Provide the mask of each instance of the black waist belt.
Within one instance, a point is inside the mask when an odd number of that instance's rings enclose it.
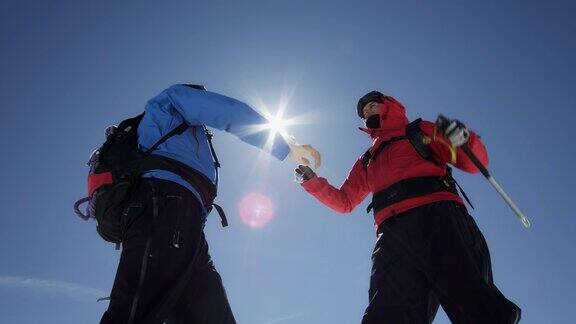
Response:
[[[367,213],[374,209],[374,214],[375,214],[382,209],[404,200],[421,196],[437,192],[449,192],[458,195],[455,180],[451,177],[419,177],[402,180],[382,190],[375,193],[374,192],[372,201],[367,208]]]
[[[140,171],[142,172],[155,169],[159,169],[169,171],[180,176],[194,188],[200,194],[203,204],[209,213],[214,206],[221,218],[221,222],[224,227],[228,225],[226,217],[222,208],[214,203],[213,202],[217,194],[217,188],[205,175],[179,161],[167,157],[156,155],[150,155],[145,159],[141,165]]]

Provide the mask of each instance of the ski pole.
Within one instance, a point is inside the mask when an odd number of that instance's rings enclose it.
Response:
[[[461,146],[462,149],[484,176],[491,184],[502,197],[515,213],[524,226],[524,227],[528,228],[532,225],[529,220],[516,204],[492,175],[488,171],[478,159],[474,153],[470,149],[467,144]]]

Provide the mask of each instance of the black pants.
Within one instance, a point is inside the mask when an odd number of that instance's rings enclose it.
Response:
[[[192,193],[175,183],[156,179],[143,179],[138,185],[122,219],[123,229],[123,248],[111,295],[109,307],[101,319],[101,323],[129,324],[142,323],[195,323],[224,324],[235,323],[220,276],[214,267],[208,252],[208,248],[203,231],[203,215],[200,205]],[[191,275],[185,275],[194,263]]]
[[[432,323],[440,303],[453,323],[517,323],[520,318],[520,309],[513,303],[504,297],[493,282],[489,251],[484,238],[473,219],[461,204],[445,201],[419,207],[386,220],[379,228],[379,237],[372,256],[373,264],[369,295],[370,301],[363,318],[362,324],[383,323]]]

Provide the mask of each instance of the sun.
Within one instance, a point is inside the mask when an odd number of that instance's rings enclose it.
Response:
[[[275,146],[279,144],[279,136],[288,144],[297,142],[297,140],[290,132],[290,128],[294,126],[308,124],[315,124],[317,120],[313,113],[309,112],[302,114],[293,115],[288,113],[290,109],[290,102],[295,89],[288,87],[283,89],[279,100],[274,104],[265,103],[263,99],[256,94],[248,96],[256,111],[264,118],[262,123],[252,125],[246,128],[246,135],[265,132],[263,150],[258,153],[254,166],[250,173],[262,176],[266,174],[271,161],[271,155],[265,152],[271,152]],[[292,115],[287,118],[286,115]]]
[[[270,130],[270,134],[268,140],[269,141],[273,141],[276,135],[280,135],[287,139],[288,135],[286,127],[290,125],[290,121],[283,119],[283,115],[284,111],[283,109],[278,109],[276,115],[273,115],[266,111],[264,116],[268,122],[265,126],[265,130],[266,129]]]

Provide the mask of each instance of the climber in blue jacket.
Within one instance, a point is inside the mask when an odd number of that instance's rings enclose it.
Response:
[[[158,146],[152,153],[178,164],[181,172],[163,169],[151,170],[144,173],[133,193],[122,217],[123,231],[122,252],[108,307],[100,323],[195,323],[226,324],[235,322],[221,279],[211,260],[203,231],[205,220],[211,208],[206,198],[211,193],[214,197],[218,183],[218,161],[211,144],[211,135],[205,126],[231,133],[243,141],[266,151],[280,160],[288,158],[299,164],[307,164],[311,156],[317,168],[320,164],[320,154],[310,145],[298,145],[294,140],[276,136],[269,142],[271,128],[260,127],[269,122],[252,108],[243,102],[206,90],[203,86],[178,84],[170,87],[148,101],[143,118],[138,128],[138,145],[143,152],[151,147],[163,136],[183,123],[190,127],[184,132],[171,137]]]

